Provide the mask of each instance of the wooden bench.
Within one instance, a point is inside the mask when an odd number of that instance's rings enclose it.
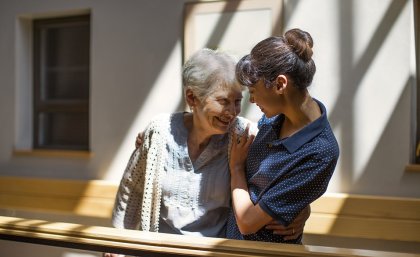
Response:
[[[312,210],[311,215],[305,226],[305,234],[312,235],[324,235],[341,237],[399,241],[416,243],[420,243],[420,199],[339,194],[327,193],[311,205]],[[89,181],[43,179],[11,177],[0,177],[0,210],[19,211],[26,211],[42,213],[74,215],[80,217],[88,217],[109,220],[111,215],[118,183],[97,180]]]
[[[0,177],[0,209],[17,210],[52,213],[63,214],[68,214],[78,216],[103,218],[110,219],[118,184],[99,180],[84,181],[78,180],[65,180],[12,177]]]

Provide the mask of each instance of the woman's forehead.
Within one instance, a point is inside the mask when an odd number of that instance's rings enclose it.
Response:
[[[242,97],[242,90],[238,88],[234,87],[218,87],[213,90],[213,92],[208,96],[219,97],[223,97],[221,96],[228,97]]]

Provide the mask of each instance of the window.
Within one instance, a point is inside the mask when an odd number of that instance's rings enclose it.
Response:
[[[52,149],[89,150],[89,123],[90,53],[90,15],[61,18],[38,19],[33,22],[34,48],[34,63],[33,134],[33,149]]]

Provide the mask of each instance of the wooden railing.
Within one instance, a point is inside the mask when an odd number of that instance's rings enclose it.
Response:
[[[420,257],[418,254],[401,253],[328,247],[280,244],[261,242],[232,240],[213,238],[206,238],[127,230],[121,230],[107,227],[89,226],[67,223],[53,223],[42,220],[32,220],[0,216],[0,239],[48,245],[101,252],[110,252],[140,256],[150,254],[154,256],[217,256],[240,257],[279,257],[292,256],[311,257],[315,256],[320,257],[363,257]]]
[[[420,243],[420,199],[355,195],[339,194],[326,194],[311,205],[312,211],[311,215],[305,226],[305,234],[323,235],[344,237],[399,241]],[[92,217],[109,221],[118,184],[116,183],[97,180],[91,181],[63,180],[55,180],[9,177],[0,177],[0,210],[22,210],[35,212],[68,214],[83,217]]]

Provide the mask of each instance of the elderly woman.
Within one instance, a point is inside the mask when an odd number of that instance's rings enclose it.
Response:
[[[251,103],[258,105],[264,114],[259,123],[259,131],[254,140],[254,135],[238,137],[238,143],[232,146],[230,162],[232,197],[234,213],[229,218],[227,238],[277,242],[301,243],[301,236],[291,241],[286,241],[283,237],[275,235],[265,228],[266,223],[274,219],[286,226],[292,222],[305,207],[323,194],[326,190],[339,156],[339,148],[327,118],[327,113],[323,104],[310,96],[307,88],[311,83],[316,70],[312,55],[313,40],[310,34],[299,29],[293,29],[286,32],[284,36],[267,38],[256,45],[251,52],[239,61],[236,72],[238,80],[249,89]],[[236,140],[236,133],[232,138]]]
[[[229,146],[232,141],[233,132],[242,133],[248,121],[236,116],[241,112],[242,87],[235,78],[235,61],[228,54],[203,48],[190,58],[184,66],[183,73],[184,96],[191,111],[158,116],[149,124],[144,132],[142,143],[133,153],[122,178],[116,198],[112,221],[115,227],[120,228],[178,234],[214,237],[225,237],[227,221],[230,209],[230,178],[228,160]],[[291,229],[275,223],[267,222],[276,233],[292,237],[299,235],[309,214],[308,209],[299,216],[293,225],[296,229]]]

